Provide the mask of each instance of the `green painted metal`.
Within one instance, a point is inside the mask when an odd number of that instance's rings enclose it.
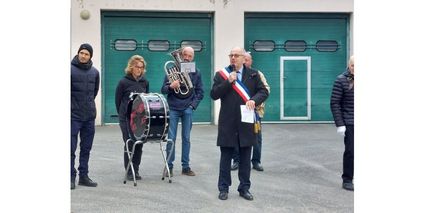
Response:
[[[337,75],[343,72],[347,65],[349,36],[349,30],[348,23],[349,15],[345,14],[283,13],[245,13],[245,48],[252,52],[253,60],[253,67],[257,68],[263,72],[271,86],[271,93],[266,103],[266,105],[264,121],[281,121],[280,116],[280,94],[284,88],[280,88],[282,79],[280,77],[280,56],[311,56],[311,121],[332,121],[332,116],[329,104],[333,82]],[[319,52],[314,48],[318,40],[334,40],[338,42],[339,46],[338,50],[334,52]],[[283,47],[287,40],[304,40],[307,44],[307,49],[303,52],[288,52]],[[276,47],[274,51],[268,52],[258,52],[254,50],[252,44],[258,40],[271,40],[275,42]],[[293,106],[288,105],[289,108],[297,108],[300,101],[289,97],[284,97],[290,101],[293,100]],[[305,84],[305,82],[294,80],[295,81],[286,83]],[[300,111],[305,110],[300,107]]]
[[[102,109],[102,123],[118,123],[114,100],[115,96],[115,90],[119,80],[124,76],[124,70],[130,57],[136,54],[143,56],[147,63],[147,69],[146,76],[150,83],[150,92],[160,93],[160,90],[165,74],[163,67],[166,61],[173,60],[169,53],[174,50],[180,47],[181,41],[194,40],[200,40],[203,44],[203,49],[199,52],[195,52],[195,61],[197,66],[201,71],[205,94],[194,115],[194,122],[211,122],[212,118],[212,103],[208,93],[211,86],[212,54],[212,21],[211,14],[205,13],[161,13],[139,12],[115,12],[107,11],[102,13],[102,94],[103,98]],[[133,39],[137,41],[137,49],[133,51],[119,51],[114,48],[114,42],[118,39]],[[150,40],[168,40],[171,48],[167,51],[153,51],[149,50],[147,45]]]
[[[284,117],[298,117],[307,116],[307,60],[287,60],[284,64],[284,87]],[[290,103],[286,105],[285,103]]]

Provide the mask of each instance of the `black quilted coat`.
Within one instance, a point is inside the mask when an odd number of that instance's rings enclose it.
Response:
[[[337,127],[341,126],[350,125],[354,125],[354,75],[351,74],[348,69],[345,72],[338,76],[334,83],[331,98],[330,104],[332,113],[334,118],[335,124]]]

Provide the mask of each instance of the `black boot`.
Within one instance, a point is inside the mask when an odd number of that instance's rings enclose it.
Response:
[[[96,187],[97,185],[97,183],[91,180],[88,176],[83,176],[85,177],[81,177],[80,176],[78,185],[81,185],[91,187]]]
[[[75,177],[71,177],[71,190],[75,189]]]

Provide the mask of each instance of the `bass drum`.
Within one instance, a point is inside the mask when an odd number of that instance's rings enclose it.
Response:
[[[162,94],[154,93],[133,93],[130,98],[127,110],[127,123],[129,131],[129,135],[132,140],[137,141],[141,141],[145,142],[151,140],[155,140],[166,141],[168,131],[169,115],[169,108],[167,102]]]

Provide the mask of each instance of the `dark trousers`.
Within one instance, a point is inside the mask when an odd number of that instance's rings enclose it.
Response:
[[[345,149],[343,156],[343,172],[342,176],[343,182],[352,182],[354,174],[354,125],[347,125],[344,139]]]
[[[234,148],[230,147],[220,147],[221,152],[220,161],[220,167],[219,174],[218,187],[219,191],[223,191],[228,192],[229,187],[232,183],[231,178],[231,162],[232,156],[234,152]],[[239,147],[239,156],[240,160],[239,165],[238,175],[240,183],[238,187],[238,191],[245,191],[249,190],[251,184],[250,179],[250,175],[251,169],[250,165],[251,147]]]
[[[122,137],[124,142],[124,168],[126,169],[128,165],[129,161],[129,159],[126,150],[125,143],[130,137],[127,123],[124,121],[120,121],[119,124],[120,124],[120,128],[122,133]],[[139,144],[135,146],[134,155],[133,153],[132,161],[134,168],[135,172],[138,172],[141,161],[142,154],[143,144]],[[132,142],[129,142],[129,151],[131,152],[133,147],[134,141],[130,141]],[[128,172],[131,173],[131,169],[130,168]]]
[[[259,164],[261,163],[261,159],[262,141],[262,132],[260,131],[257,135],[257,141],[258,143],[253,146],[253,150],[252,157],[251,161],[253,165],[255,164]]]
[[[253,163],[251,164],[257,164],[261,163],[261,159],[262,141],[262,135],[261,130],[257,135],[257,139],[258,143],[253,146],[253,150],[251,162]],[[237,162],[239,163],[240,160],[239,155],[239,147],[236,147],[234,150],[233,154],[232,152],[232,158],[234,163]]]
[[[71,179],[75,179],[77,172],[75,168],[75,160],[76,156],[75,153],[77,148],[78,142],[78,134],[80,137],[80,146],[79,161],[79,165],[78,169],[80,177],[84,177],[88,175],[88,171],[89,167],[88,164],[91,150],[95,133],[95,127],[94,120],[86,121],[81,121],[71,120]]]

